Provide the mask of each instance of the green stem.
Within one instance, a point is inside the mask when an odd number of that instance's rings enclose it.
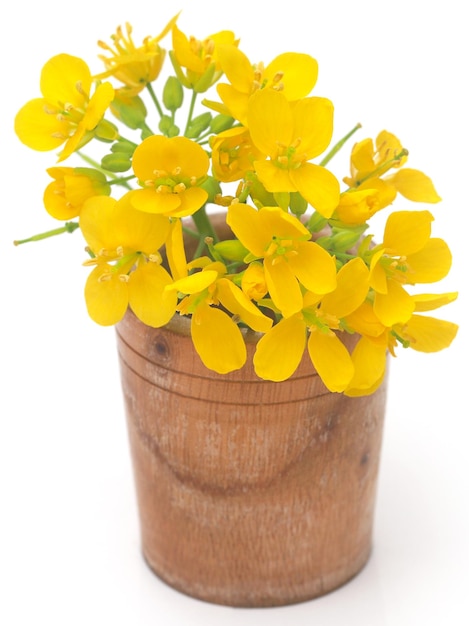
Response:
[[[336,144],[334,146],[326,155],[320,163],[319,166],[326,166],[329,162],[337,153],[354,133],[363,126],[359,123]]]
[[[192,94],[189,110],[187,121],[184,133],[185,136],[189,128],[191,122],[197,96],[197,93],[193,90]]]
[[[35,241],[39,241],[47,238],[65,233],[65,232],[72,233],[79,228],[79,222],[66,222],[63,227],[44,232],[22,240],[16,240],[13,242],[15,246],[26,243]]]
[[[122,185],[126,187],[127,189],[131,189],[131,187],[126,183],[130,180],[136,179],[136,175],[130,175],[126,177],[119,177],[107,182],[110,185]]]
[[[150,82],[146,84],[147,89],[150,94],[151,98],[157,109],[160,116],[160,117],[164,117],[164,113],[156,95]]]
[[[407,149],[403,148],[401,152],[385,162],[377,168],[363,177],[362,179],[356,181],[354,185],[355,188],[358,187],[366,181],[372,178],[378,177],[383,174],[390,169],[394,163],[400,161],[403,157],[408,156],[409,153]]]
[[[206,211],[205,206],[202,207],[191,216],[193,220],[203,243],[206,237],[211,237],[215,242],[220,241],[214,230],[211,222],[207,215]]]

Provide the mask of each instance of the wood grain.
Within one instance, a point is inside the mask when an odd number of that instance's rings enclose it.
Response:
[[[318,597],[342,585],[360,571],[369,559],[386,392],[385,384],[371,397],[349,398],[327,391],[306,355],[292,379],[279,384],[258,379],[252,369],[251,358],[241,370],[222,376],[206,369],[195,352],[186,329],[173,325],[159,329],[147,328],[129,311],[117,327],[118,348],[140,518],[143,556],[154,572],[171,586],[191,596],[219,604],[252,607],[284,605]],[[247,342],[250,358],[256,344]]]

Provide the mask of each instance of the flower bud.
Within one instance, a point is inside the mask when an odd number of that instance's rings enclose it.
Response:
[[[167,80],[163,90],[163,103],[166,108],[173,113],[182,106],[183,100],[183,89],[181,84],[179,80],[174,76],[170,76]]]
[[[225,259],[231,261],[242,262],[249,252],[238,240],[226,240],[218,242],[214,245],[215,250]]]
[[[201,133],[207,129],[210,125],[212,118],[211,113],[205,112],[198,116],[193,119],[192,120],[185,134],[187,138],[194,139],[199,137]]]
[[[112,142],[119,138],[119,133],[117,127],[112,123],[108,121],[103,119],[98,124],[94,130],[94,133],[97,138],[103,141]]]
[[[146,108],[142,100],[138,95],[130,98],[117,96],[111,104],[111,109],[116,118],[128,127],[135,130],[143,127],[145,123],[147,112]]]
[[[124,172],[128,171],[131,167],[131,162],[129,157],[123,153],[116,152],[106,155],[102,158],[101,163],[102,167],[107,170],[113,172]]]
[[[212,119],[210,123],[210,129],[214,134],[218,134],[222,132],[231,128],[235,120],[231,116],[219,114]]]

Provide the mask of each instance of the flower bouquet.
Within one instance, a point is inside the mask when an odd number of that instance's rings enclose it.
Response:
[[[46,170],[50,178],[43,195],[45,210],[62,225],[16,244],[80,230],[84,240],[84,291],[89,316],[101,326],[117,325],[118,350],[140,516],[143,555],[151,568],[170,585],[199,598],[233,606],[270,606],[302,601],[324,594],[351,579],[367,562],[371,547],[373,513],[386,395],[386,364],[402,347],[430,353],[450,346],[458,326],[432,316],[430,312],[455,300],[457,293],[431,293],[419,286],[439,282],[451,269],[451,253],[446,242],[431,235],[433,216],[427,208],[392,210],[395,199],[433,205],[441,200],[429,176],[408,166],[409,152],[392,133],[384,129],[374,138],[359,138],[360,123],[333,142],[333,102],[312,92],[317,80],[318,62],[305,52],[283,52],[266,64],[250,62],[233,31],[221,31],[201,40],[185,35],[174,16],[158,35],[135,45],[130,25],[118,29],[109,44],[100,42],[102,67],[93,71],[83,59],[62,52],[45,63],[40,80],[40,96],[26,103],[15,118],[18,139],[34,150],[58,152],[58,163]],[[330,167],[336,154],[351,142],[350,168],[338,176]],[[191,335],[174,332],[180,321]],[[375,229],[382,217],[383,234]]]
[[[385,374],[387,353],[396,356],[398,346],[429,353],[449,346],[457,331],[456,324],[429,316],[428,312],[454,301],[456,293],[433,294],[414,290],[416,285],[434,283],[445,277],[451,267],[451,252],[443,239],[431,237],[432,215],[428,209],[390,210],[380,240],[371,225],[374,214],[390,208],[397,197],[426,204],[441,201],[428,175],[407,166],[409,154],[393,133],[384,130],[375,138],[362,138],[351,148],[350,169],[340,182],[329,166],[334,156],[361,128],[360,123],[332,146],[334,104],[327,98],[311,94],[317,80],[318,64],[308,53],[284,52],[266,64],[250,62],[233,32],[223,30],[200,41],[181,32],[175,15],[158,36],[134,43],[130,25],[118,29],[110,44],[99,42],[104,69],[94,74],[83,59],[62,53],[46,61],[39,81],[42,95],[26,103],[16,116],[15,129],[20,141],[38,151],[59,150],[58,163],[46,170],[51,179],[44,192],[45,210],[64,225],[16,244],[80,230],[86,242],[86,265],[91,270],[85,284],[86,305],[91,318],[101,325],[117,324],[129,308],[146,326],[163,327],[176,315],[188,316],[195,349],[206,367],[222,374],[242,368],[246,360],[245,334],[260,333],[253,361],[257,377],[273,381],[287,380],[295,371],[306,349],[327,390],[353,396],[370,394],[379,387]],[[214,214],[222,214],[225,229],[215,228]],[[172,37],[168,55],[161,44]],[[355,335],[353,349],[343,338]]]

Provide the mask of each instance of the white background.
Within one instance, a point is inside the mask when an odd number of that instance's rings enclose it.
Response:
[[[29,3],[18,0],[0,8],[2,73],[0,131],[3,176],[0,238],[2,307],[1,312],[2,406],[0,422],[0,622],[6,626],[142,625],[193,626],[216,624],[251,626],[263,619],[274,625],[366,626],[465,625],[469,624],[468,575],[468,380],[467,214],[468,208],[468,50],[463,3],[408,0],[327,2],[288,0],[280,3],[185,1],[160,3],[136,0]],[[435,217],[434,234],[446,238],[454,253],[454,269],[438,290],[460,290],[460,300],[441,311],[441,316],[463,325],[453,347],[434,356],[401,351],[392,367],[372,558],[364,571],[348,585],[323,598],[287,608],[252,610],[217,607],[188,598],[170,589],[150,573],[140,557],[137,519],[116,357],[114,329],[97,327],[87,316],[81,291],[87,272],[82,266],[83,243],[79,234],[14,248],[11,241],[56,226],[42,208],[42,192],[49,179],[43,170],[55,164],[54,153],[38,154],[21,145],[12,132],[13,117],[22,104],[38,94],[39,72],[46,59],[62,51],[85,58],[95,73],[101,70],[95,41],[109,38],[119,23],[132,22],[136,41],[156,33],[181,7],[180,28],[200,38],[225,28],[234,30],[251,60],[267,62],[282,51],[308,52],[319,60],[320,76],[313,94],[331,97],[336,107],[335,140],[360,121],[364,127],[360,139],[386,129],[396,134],[410,151],[409,165],[430,174],[444,202],[430,207]],[[339,178],[346,174],[348,148],[337,160]],[[394,208],[410,208],[406,202],[397,203]]]

